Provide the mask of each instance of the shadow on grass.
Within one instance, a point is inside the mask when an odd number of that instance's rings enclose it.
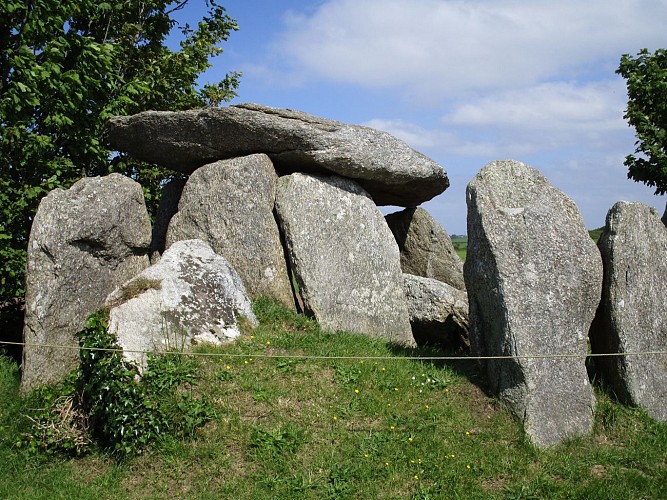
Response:
[[[389,343],[388,347],[391,353],[398,357],[405,357],[414,358],[414,362],[426,363],[434,367],[441,369],[445,368],[450,370],[457,374],[465,377],[474,385],[484,392],[487,396],[491,395],[483,372],[483,368],[477,360],[473,359],[469,349],[459,348],[448,348],[439,346],[429,345],[414,347],[407,347],[399,344]],[[458,358],[456,359],[436,359],[438,358]]]

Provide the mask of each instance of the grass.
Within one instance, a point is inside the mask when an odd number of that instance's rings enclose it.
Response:
[[[601,235],[605,228],[604,226],[591,230],[588,231],[590,236],[590,237],[595,241],[596,245]]]
[[[463,261],[465,261],[467,253],[467,244],[468,238],[464,235],[452,235],[451,240],[454,248],[457,254],[461,259]]]
[[[474,362],[438,362],[406,360],[402,356],[420,354],[356,335],[321,333],[316,324],[269,301],[255,303],[260,326],[226,347],[199,351],[222,356],[196,358],[198,378],[187,383],[194,397],[204,396],[216,406],[215,418],[193,433],[192,439],[165,439],[141,456],[120,461],[98,452],[76,460],[32,453],[14,446],[18,435],[26,430],[26,401],[18,398],[16,364],[0,357],[0,491],[1,498],[267,498],[667,498],[667,424],[652,421],[639,410],[620,405],[598,388],[598,406],[594,433],[550,451],[537,451],[528,444],[522,431],[504,407],[480,389],[482,381]],[[384,359],[305,359],[306,356],[370,356]]]

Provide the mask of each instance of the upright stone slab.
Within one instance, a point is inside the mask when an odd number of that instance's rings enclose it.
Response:
[[[471,345],[474,353],[483,356],[509,356],[554,355],[554,358],[518,358],[485,361],[485,367],[491,389],[506,402],[523,425],[532,442],[539,447],[553,446],[566,439],[590,433],[593,423],[594,399],[584,362],[587,351],[587,334],[599,302],[602,278],[602,265],[599,253],[585,228],[578,210],[572,201],[551,185],[540,172],[516,161],[494,161],[481,170],[467,187],[468,221],[468,250],[464,273],[470,303]],[[558,358],[559,354],[581,356],[572,358]]]
[[[665,210],[663,214],[662,219],[661,219],[664,225],[667,226],[667,204],[666,202]]]
[[[388,133],[366,127],[346,124],[293,110],[273,108],[254,104],[240,104],[234,106],[177,112],[148,111],[131,116],[113,118],[110,123],[110,142],[116,148],[142,160],[189,173],[202,165],[219,160],[259,153],[268,153],[282,174],[295,172],[332,173],[356,180],[373,198],[378,205],[416,206],[443,192],[449,185],[447,174],[441,166]]]
[[[593,353],[637,353],[655,351],[667,351],[667,230],[654,209],[639,203],[622,202],[614,205],[608,213],[605,228],[598,242],[604,265],[604,276],[602,300],[590,334]],[[667,356],[640,355],[617,357],[595,357],[595,363],[617,396],[628,403],[644,408],[649,415],[658,420],[667,421]]]
[[[253,325],[258,324],[240,277],[225,259],[214,252],[208,244],[200,240],[187,240],[174,243],[163,255],[158,263],[146,269],[110,294],[105,303],[110,308],[109,332],[116,336],[126,358],[136,363],[140,369],[145,368],[147,360],[145,352],[187,351],[195,344],[207,343],[217,345],[230,341],[240,335],[239,321],[244,318]]]
[[[83,178],[67,190],[55,189],[42,200],[33,222],[28,249],[26,281],[26,311],[24,337],[25,343],[32,343],[74,347],[79,346],[74,334],[84,327],[88,316],[103,305],[105,297],[116,287],[149,266],[148,254],[151,238],[151,227],[140,184],[117,173],[105,177]],[[78,364],[79,356],[77,349],[64,349],[28,346],[23,351],[22,391],[26,391],[40,385],[59,381]]]
[[[287,245],[290,261],[298,282],[306,312],[314,316],[323,329],[331,331],[342,330],[361,333],[406,345],[416,345],[411,333],[405,296],[403,289],[398,248],[384,218],[366,192],[353,181],[335,176],[325,177],[297,173],[278,179],[276,207]]]
[[[430,216],[428,212],[422,208],[410,208],[386,216],[387,222],[398,243],[401,256],[401,266],[404,273],[435,279],[448,284],[459,290],[466,290],[463,275],[463,263],[456,253],[449,236],[442,226]]]
[[[284,251],[280,239],[278,226],[273,214],[277,175],[267,155],[259,154],[209,164],[195,171],[188,180],[181,196],[178,212],[172,217],[167,233],[166,248],[179,240],[200,239],[209,243],[215,252],[225,257],[239,274],[251,298],[255,298],[264,295],[276,298],[291,308],[295,307]]]

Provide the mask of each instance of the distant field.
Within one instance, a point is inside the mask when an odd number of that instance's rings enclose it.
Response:
[[[589,234],[593,240],[597,243],[604,229],[604,226],[593,230],[589,230]]]
[[[451,235],[451,240],[455,250],[460,258],[464,261],[466,257],[467,251],[467,241],[468,239],[466,235]]]

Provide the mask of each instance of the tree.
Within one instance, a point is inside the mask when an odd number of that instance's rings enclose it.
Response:
[[[113,171],[127,174],[143,183],[148,205],[155,204],[158,187],[167,174],[111,151],[106,140],[106,123],[111,116],[135,113],[146,110],[178,110],[217,105],[234,97],[240,74],[231,72],[220,82],[199,87],[196,80],[210,65],[210,59],[223,51],[219,46],[238,26],[214,0],[206,0],[207,13],[195,28],[177,25],[171,16],[175,11],[188,7],[188,0],[4,0],[0,4],[0,304],[23,294],[26,248],[32,221],[40,199],[55,187],[67,188],[84,175],[105,175]],[[166,46],[167,35],[176,30],[180,40],[179,50],[172,50]]]
[[[627,54],[622,56],[620,65],[616,72],[626,79],[628,102],[624,117],[636,130],[635,154],[628,155],[623,163],[629,168],[627,177],[655,188],[655,194],[659,195],[667,193],[667,49],[658,49],[652,55],[647,49],[643,49],[634,57]]]

